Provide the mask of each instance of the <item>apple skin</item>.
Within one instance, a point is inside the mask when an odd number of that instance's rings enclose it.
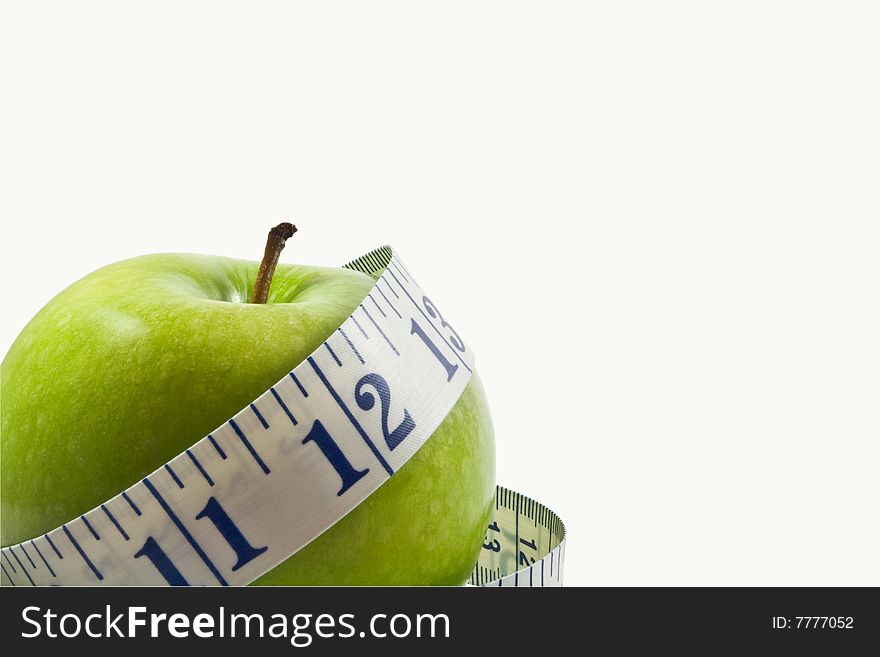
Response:
[[[0,381],[0,541],[7,546],[38,536],[93,508],[144,477],[220,425],[309,356],[358,306],[375,281],[357,271],[279,264],[267,304],[246,304],[259,265],[255,262],[186,254],[157,254],[122,261],[93,272],[56,296],[27,324],[3,360]],[[459,585],[467,578],[478,554],[494,493],[494,436],[484,392],[476,373],[450,413],[423,447],[380,489],[315,541],[261,577],[257,584]]]

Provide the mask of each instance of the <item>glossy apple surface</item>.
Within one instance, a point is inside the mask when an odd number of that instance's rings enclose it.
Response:
[[[347,269],[278,265],[267,304],[246,304],[258,267],[257,263],[209,256],[162,254],[131,259],[100,269],[67,288],[45,306],[22,331],[3,361],[0,394],[0,469],[0,537],[4,546],[35,537],[89,510],[142,478],[227,420],[303,360],[352,313],[374,283],[369,276]],[[484,391],[475,375],[451,412],[431,438],[399,472],[355,510],[304,549],[260,578],[259,584],[461,584],[476,560],[494,492],[494,439]]]

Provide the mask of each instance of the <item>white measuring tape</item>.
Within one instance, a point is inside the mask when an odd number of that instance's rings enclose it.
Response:
[[[242,585],[250,583],[307,545],[358,505],[406,463],[440,425],[467,385],[474,368],[474,355],[416,283],[396,254],[384,246],[346,265],[378,279],[365,300],[321,346],[288,375],[212,433],[128,489],[85,514],[35,539],[2,548],[2,583],[14,585]],[[470,584],[500,586],[558,586],[563,582],[564,528],[559,518],[545,507],[520,494],[498,487],[492,517]],[[389,423],[390,410],[400,423]]]

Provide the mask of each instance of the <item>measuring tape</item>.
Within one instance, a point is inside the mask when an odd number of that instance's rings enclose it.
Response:
[[[87,513],[37,538],[2,549],[2,584],[17,585],[243,585],[252,582],[307,545],[361,503],[399,469],[426,442],[454,406],[474,371],[474,354],[426,296],[397,255],[384,246],[346,265],[377,279],[369,294],[347,320],[304,362],[223,425],[131,487]],[[499,486],[483,549],[469,582],[475,585],[510,586],[559,586],[562,582],[565,539],[563,523],[542,504]]]
[[[496,490],[494,508],[484,544],[469,583],[478,586],[551,587],[562,587],[565,546],[565,531],[563,523],[557,515],[541,504],[517,492],[498,486]]]

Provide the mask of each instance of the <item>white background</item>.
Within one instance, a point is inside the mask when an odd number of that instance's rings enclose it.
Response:
[[[35,2],[5,3],[0,24],[2,80],[0,170],[3,300],[0,345],[4,353],[29,318],[62,287],[108,262],[148,252],[186,251],[259,258],[268,226],[288,218],[302,229],[283,254],[286,261],[335,265],[385,242],[392,243],[473,347],[490,396],[497,430],[499,481],[543,500],[562,515],[569,529],[567,583],[585,585],[880,585],[880,403],[880,39],[880,13],[873,2],[444,2],[324,2],[305,6],[288,2]]]

